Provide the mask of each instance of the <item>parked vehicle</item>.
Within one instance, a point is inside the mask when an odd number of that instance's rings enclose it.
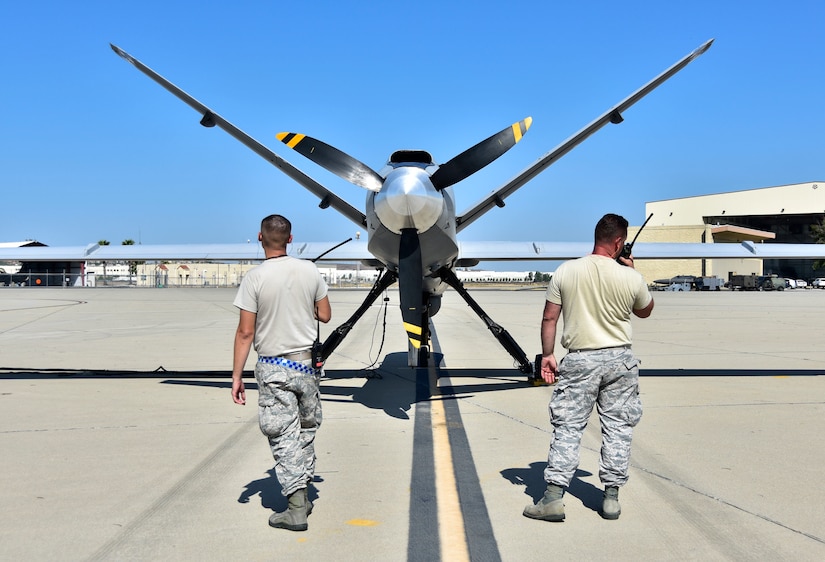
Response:
[[[732,290],[757,290],[759,287],[759,276],[755,275],[729,275],[728,287]]]
[[[817,278],[813,280],[812,285],[813,288],[818,288],[822,289],[825,288],[825,278]]]
[[[806,281],[801,279],[798,279],[794,282],[796,282],[796,288],[804,289],[808,288],[808,285]]]
[[[772,291],[774,290],[781,291],[785,290],[786,282],[785,278],[774,276],[760,276],[757,281],[757,288],[761,291]]]
[[[693,288],[696,277],[692,275],[677,275],[676,277],[655,280],[653,286],[652,285],[653,290],[670,291],[689,291]]]
[[[719,291],[724,284],[723,280],[715,276],[703,276],[695,278],[694,284],[697,290],[702,291]]]

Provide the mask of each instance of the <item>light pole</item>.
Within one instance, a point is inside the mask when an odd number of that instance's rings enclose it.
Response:
[[[360,287],[360,261],[356,261],[356,287]],[[356,231],[355,236],[356,240],[360,240],[360,231]]]

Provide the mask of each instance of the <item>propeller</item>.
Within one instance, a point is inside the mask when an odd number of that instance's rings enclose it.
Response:
[[[353,184],[375,192],[380,191],[384,179],[368,166],[336,148],[314,138],[296,133],[282,132],[277,134],[276,138],[294,150],[332,173]]]
[[[419,237],[415,228],[406,228],[401,230],[398,267],[399,273],[399,294],[403,323],[411,344],[416,350],[428,342],[423,341],[424,304],[423,291],[423,267]]]
[[[527,117],[484,140],[441,165],[430,177],[434,186],[438,191],[461,181],[489,164],[501,156],[520,141],[532,124],[532,117]],[[319,165],[349,182],[375,192],[380,191],[384,180],[379,174],[363,163],[340,150],[317,139],[298,133],[282,132],[277,134],[276,138],[297,152]]]
[[[443,164],[439,168],[431,177],[433,185],[440,190],[459,182],[486,166],[502,155],[520,141],[523,136],[532,124],[532,117],[527,118],[514,124],[479,143]]]

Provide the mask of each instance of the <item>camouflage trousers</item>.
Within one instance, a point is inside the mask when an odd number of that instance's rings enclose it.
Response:
[[[633,428],[643,416],[638,384],[639,362],[629,348],[620,347],[589,351],[570,352],[561,361],[556,385],[549,406],[550,417],[554,431],[548,455],[548,465],[544,473],[546,482],[568,487],[579,464],[580,441],[595,404],[599,415],[602,437],[599,476],[604,486],[623,486],[627,481]]]
[[[307,374],[278,365],[258,362],[255,367],[255,375],[259,389],[259,422],[261,431],[267,436],[275,462],[275,474],[282,488],[283,495],[288,496],[299,489],[305,488],[314,476],[316,458],[314,444],[316,432],[322,421],[322,411],[319,387],[320,374]],[[308,360],[300,363],[309,366],[312,362]]]

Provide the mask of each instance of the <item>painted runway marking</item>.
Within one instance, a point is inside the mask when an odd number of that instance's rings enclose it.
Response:
[[[439,370],[442,366],[431,360],[429,367],[416,369],[416,401],[410,507],[410,525],[408,541],[408,560],[447,560],[452,561],[487,560],[495,562],[501,559],[482,491],[455,395],[448,378],[442,379],[443,387],[438,389]],[[435,359],[441,357],[435,330],[431,325],[432,355]],[[438,543],[431,539],[439,536]]]
[[[379,522],[371,520],[361,519],[353,519],[346,522],[349,525],[355,526],[366,527],[376,526],[380,524]]]
[[[433,438],[435,481],[439,526],[439,535],[442,559],[456,562],[469,561],[469,554],[466,539],[463,516],[460,503],[452,456],[447,418],[442,400],[433,400],[431,404],[431,419]],[[460,536],[464,540],[457,540]]]

